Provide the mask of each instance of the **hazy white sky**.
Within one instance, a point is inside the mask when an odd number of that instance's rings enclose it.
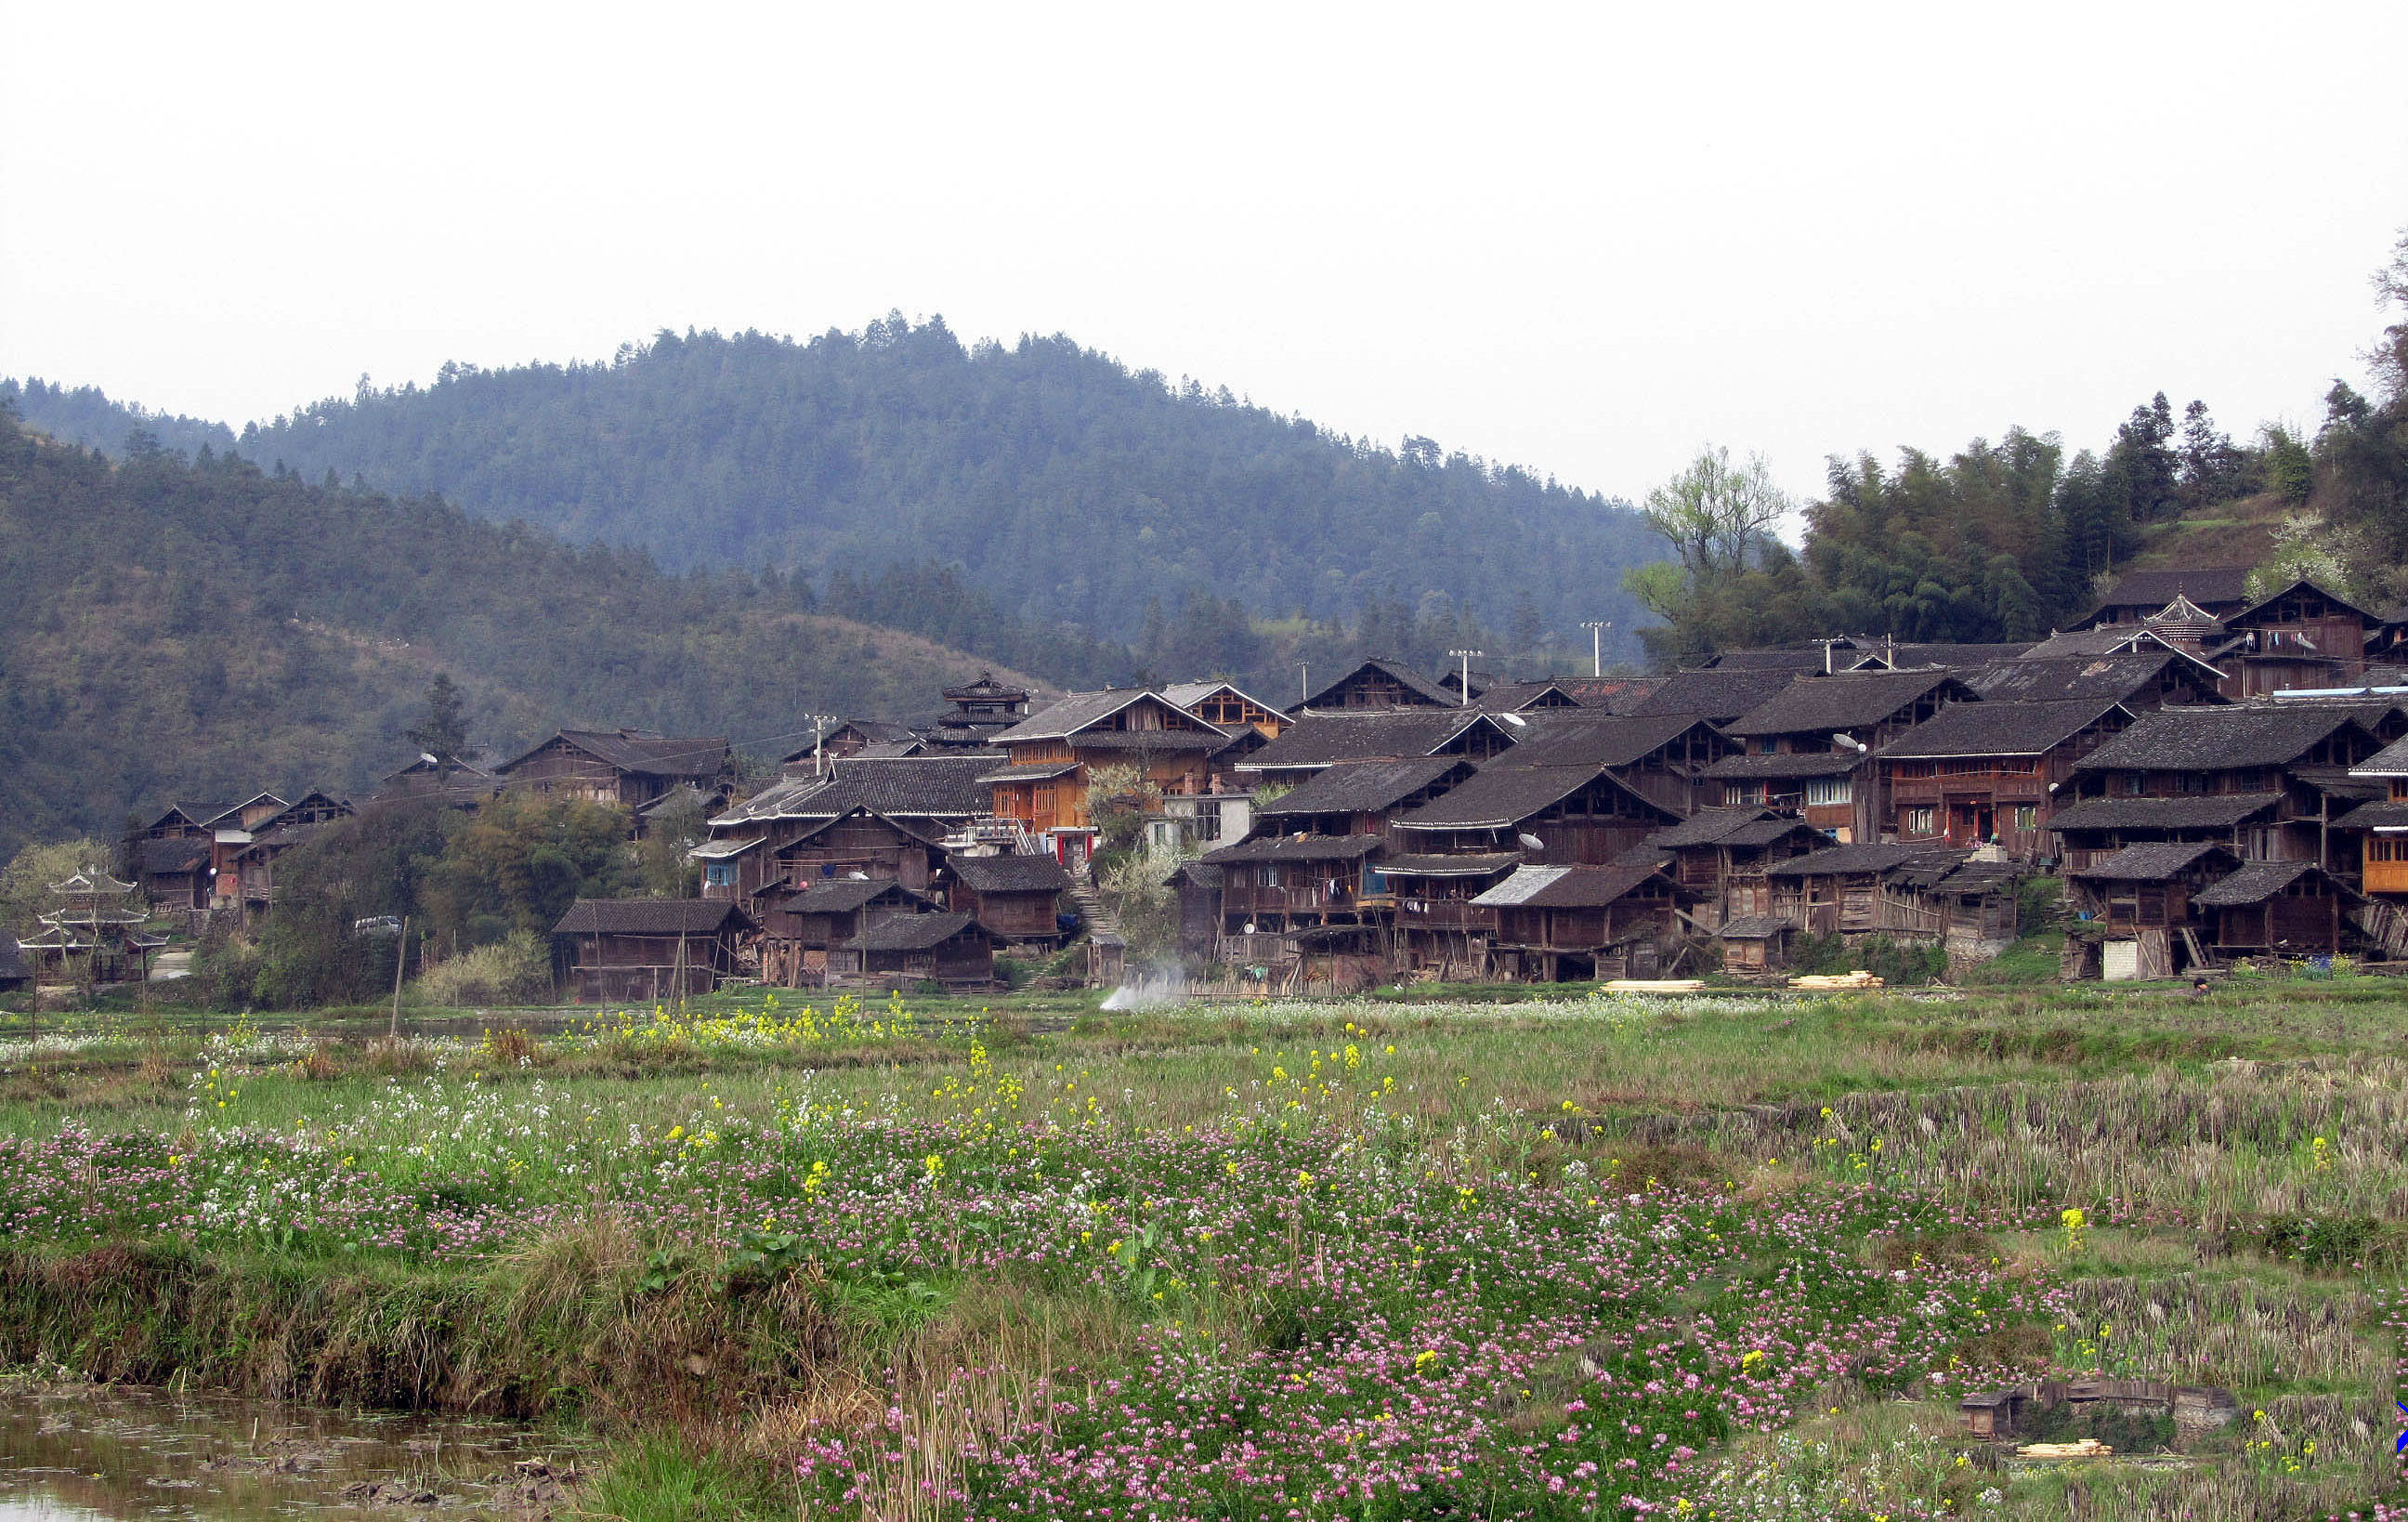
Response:
[[[1816,488],[1828,452],[1954,446],[2017,422],[2092,445],[2151,391],[2205,398],[2236,434],[2276,415],[2308,421],[2380,323],[2368,280],[2408,219],[2408,5],[1451,7],[363,6],[136,6],[0,1],[0,373],[99,384],[122,399],[241,423],[354,384],[428,378],[440,363],[601,357],[665,324],[808,334],[901,310],[943,316],[964,338],[1059,331],[1122,357],[1392,443],[1407,433],[1633,496],[1708,440],[1764,452],[1793,488]]]

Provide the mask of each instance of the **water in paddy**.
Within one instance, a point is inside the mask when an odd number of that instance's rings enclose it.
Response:
[[[0,1390],[0,1522],[95,1522],[99,1519],[285,1519],[308,1516],[489,1518],[533,1522],[575,1509],[567,1495],[580,1456],[575,1444],[517,1424],[331,1411],[146,1389],[75,1386]]]

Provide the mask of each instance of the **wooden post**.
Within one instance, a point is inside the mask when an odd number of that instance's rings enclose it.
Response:
[[[398,1040],[400,1033],[400,1008],[404,973],[406,969],[409,916],[404,915],[397,942],[396,969],[394,986],[392,1011],[389,1027],[389,1039]]]

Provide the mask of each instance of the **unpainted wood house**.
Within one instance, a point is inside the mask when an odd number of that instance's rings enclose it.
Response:
[[[1829,837],[1801,820],[1762,809],[1707,808],[1678,824],[1651,833],[1625,860],[1655,859],[1663,862],[1675,880],[1698,897],[1693,918],[1708,928],[1732,918],[1767,916],[1771,912],[1771,891],[1768,872],[1771,865],[1829,847]]]
[[[856,869],[869,876],[895,878],[916,889],[930,884],[944,841],[987,815],[993,790],[983,780],[1001,760],[1000,753],[950,750],[928,755],[881,759],[864,755],[826,762],[824,771],[783,779],[710,820],[710,839],[689,854],[703,866],[703,896],[743,901],[775,885],[843,876]]]
[[[2099,926],[2111,940],[2131,939],[2142,943],[2135,955],[2135,970],[2153,976],[2168,976],[2197,960],[2198,895],[2242,866],[2240,857],[2225,845],[2213,842],[2168,842],[2129,846],[2066,875],[2069,900],[2084,922]]]
[[[2332,821],[2353,810],[2374,785],[2347,773],[2382,748],[2366,706],[2279,700],[2163,710],[2139,716],[2120,733],[2074,763],[2067,791],[2087,799],[2210,798],[2229,800],[2228,809],[2270,794],[2276,797],[2272,811],[2248,804],[2234,844],[2243,859],[2332,861]],[[2078,820],[2086,828],[2097,814],[2084,813]]]
[[[1794,812],[1842,843],[1873,842],[1889,816],[1881,774],[1870,754],[1955,703],[1977,702],[1980,696],[1959,677],[1939,668],[1906,671],[1875,670],[1825,674],[1809,671],[1722,729],[1747,745],[1748,755],[1729,757],[1706,768],[1705,777],[1725,784],[1725,806],[1773,808]]]
[[[1495,912],[1498,922],[1491,954],[1503,975],[1549,982],[1656,976],[1683,940],[1674,912],[1694,897],[1656,867],[1645,863],[1627,865],[1526,865],[1479,897],[1479,904]]]
[[[2157,614],[2177,598],[2185,598],[2218,619],[2239,611],[2250,604],[2246,587],[2251,569],[2247,565],[2138,570],[2126,573],[2086,615],[2075,621],[2077,627],[2137,625]]]
[[[822,987],[838,979],[861,974],[860,953],[849,944],[871,925],[885,918],[938,912],[941,905],[907,888],[896,880],[847,877],[781,885],[758,897],[762,976],[765,981],[786,987]]]
[[[1220,870],[1223,935],[1273,932],[1333,923],[1358,924],[1385,911],[1392,901],[1382,883],[1367,883],[1367,863],[1383,847],[1383,838],[1374,834],[1325,835],[1300,834],[1254,839],[1205,854],[1199,864]]]
[[[1954,846],[1997,845],[2011,859],[2028,863],[2054,854],[2057,839],[2046,826],[2075,763],[2130,724],[2133,714],[2114,697],[2091,697],[2046,701],[1988,701],[1953,706],[1885,746],[1874,758],[1890,811],[1882,826],[1885,836],[1904,843],[1940,843]]]
[[[314,836],[327,826],[354,812],[351,803],[314,790],[265,814],[256,804],[243,806],[239,816],[253,822],[240,829],[220,827],[213,832],[212,850],[211,908],[238,909],[249,915],[266,912],[275,900],[275,864],[278,857]]]
[[[1740,752],[1742,746],[1702,719],[1688,715],[1617,716],[1578,710],[1532,713],[1518,746],[1494,765],[1521,766],[1595,765],[1611,770],[1621,783],[1660,806],[1684,816],[1705,805],[1721,803],[1721,784],[1705,781],[1703,773],[1710,765]]]
[[[655,1001],[711,992],[721,978],[738,971],[740,939],[757,926],[743,910],[732,902],[696,899],[638,898],[634,899],[578,899],[553,928],[554,958],[571,1002]]]
[[[1434,760],[1443,758],[1478,763],[1511,749],[1534,731],[1531,721],[1458,707],[1307,713],[1295,720],[1277,739],[1235,763],[1234,770],[1249,784],[1297,785],[1332,766],[1352,762]]]
[[[2200,910],[2214,914],[2212,944],[2218,957],[2267,955],[2291,956],[2338,954],[2360,939],[2352,914],[2365,902],[2363,897],[2338,878],[2306,860],[2244,862],[2229,875],[2200,892],[2194,900]]]
[[[2331,688],[2364,673],[2368,633],[2382,626],[2383,619],[2307,581],[2300,580],[2224,619],[2225,640],[2212,657],[2228,675],[2223,689],[2228,696],[2246,698],[2286,690]]]
[[[946,859],[949,908],[971,914],[1001,945],[1053,949],[1066,939],[1059,926],[1062,896],[1071,890],[1071,879],[1061,864],[1050,855],[977,855],[955,854]]]
[[[2059,870],[2071,873],[2092,867],[2130,845],[2222,843],[2238,857],[2245,846],[2272,835],[2286,797],[2280,792],[2168,797],[2093,797],[2059,806],[2045,826],[2059,839],[2057,854]]]
[[[1462,706],[1462,695],[1393,659],[1376,657],[1366,660],[1302,698],[1297,716],[1332,711],[1379,710]]]
[[[732,753],[724,738],[669,737],[634,729],[564,730],[494,769],[503,784],[548,796],[570,796],[634,811],[652,803],[681,783],[692,783],[708,795],[723,797],[733,770]]]
[[[842,948],[858,955],[861,977],[884,980],[897,986],[930,981],[956,989],[991,987],[995,981],[996,939],[968,913],[941,912],[924,914],[895,916],[867,926]]]
[[[995,745],[1006,753],[1006,764],[985,774],[992,792],[992,812],[1046,841],[1065,859],[1084,859],[1095,832],[1087,803],[1088,782],[1096,768],[1127,767],[1161,792],[1193,796],[1210,792],[1215,759],[1238,738],[1146,689],[1110,689],[1066,696],[993,738]]]
[[[1944,940],[1950,916],[1947,907],[1930,901],[1948,873],[1970,859],[1971,852],[1925,844],[1861,843],[1838,846],[1777,862],[1768,868],[1773,917],[1799,930],[1817,935],[1861,936],[1874,933],[1936,944]]]
[[[1557,865],[1602,865],[1616,860],[1653,831],[1679,821],[1683,814],[1650,798],[1621,780],[1613,768],[1596,761],[1529,765],[1509,752],[1435,800],[1395,818],[1391,832],[1402,852],[1430,854],[1522,852],[1525,859]]]

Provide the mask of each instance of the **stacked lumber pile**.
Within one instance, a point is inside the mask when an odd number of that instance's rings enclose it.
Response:
[[[1794,976],[1787,981],[1791,988],[1816,991],[1880,990],[1885,986],[1885,980],[1863,969],[1856,969],[1844,974],[1833,975],[1808,974]]]
[[[1670,994],[1698,992],[1704,988],[1703,979],[1670,979],[1650,980],[1618,979],[1605,981],[1600,986],[1606,991]]]
[[[2037,1443],[2019,1445],[2015,1451],[2018,1457],[2062,1458],[2105,1457],[2114,1454],[2114,1448],[2095,1439],[2084,1439],[2073,1443]]]

